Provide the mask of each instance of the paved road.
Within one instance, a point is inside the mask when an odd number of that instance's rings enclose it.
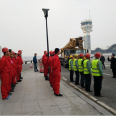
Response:
[[[72,88],[68,85],[65,82],[61,81],[60,86],[60,91],[63,95],[63,97],[57,97],[54,95],[53,88],[50,86],[49,81],[46,81],[43,73],[34,72],[33,69],[31,69],[21,73],[24,78],[22,82],[17,84],[15,89],[12,95],[10,100],[2,100],[1,95],[0,96],[0,115],[110,115],[112,114],[94,102],[89,99],[85,96],[79,92]]]
[[[110,77],[112,77],[112,72],[110,68],[110,62],[106,61],[105,63],[106,67],[106,70],[103,70],[104,73],[104,77],[102,85],[102,91],[101,92],[104,97],[96,97],[98,100],[103,102],[109,106],[116,110],[116,79]],[[66,78],[69,82],[70,81],[69,78],[70,80],[69,74],[70,76],[70,73],[66,67],[65,69],[62,65],[62,72],[61,73],[62,77]],[[93,79],[92,77],[91,90],[93,91]],[[95,97],[93,92],[91,92],[90,94]],[[80,85],[77,87],[81,88]],[[74,78],[75,80],[75,75]]]

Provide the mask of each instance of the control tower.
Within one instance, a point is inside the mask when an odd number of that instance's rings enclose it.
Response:
[[[82,21],[81,24],[81,28],[83,31],[84,35],[83,40],[84,38],[84,48],[88,50],[86,51],[89,53],[91,53],[91,46],[90,33],[92,30],[93,25],[92,24],[92,20],[89,19],[89,20]]]

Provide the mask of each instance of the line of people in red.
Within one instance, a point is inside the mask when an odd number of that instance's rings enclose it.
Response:
[[[3,55],[1,59],[0,60],[0,72],[1,86],[1,90],[2,98],[3,100],[8,99],[10,99],[12,94],[11,92],[14,92],[14,87],[15,89],[16,84],[19,84],[16,82],[20,82],[23,80],[20,80],[24,78],[22,77],[21,76],[22,67],[23,61],[21,55],[22,55],[22,51],[20,50],[19,49],[18,53],[13,52],[12,50],[5,47],[5,48],[2,49]]]
[[[64,95],[60,94],[60,87],[61,73],[61,65],[60,60],[58,56],[60,53],[60,52],[59,48],[55,48],[55,51],[52,52],[52,51],[49,52],[50,54],[49,58],[48,55],[47,51],[44,51],[44,54],[42,58],[42,62],[44,66],[44,74],[45,80],[49,80],[50,85],[53,89],[55,97],[56,96],[62,96]],[[49,78],[48,76],[49,73]]]

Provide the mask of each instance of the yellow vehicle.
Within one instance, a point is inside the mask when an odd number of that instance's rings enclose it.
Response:
[[[70,58],[69,56],[71,55],[75,56],[73,55],[83,53],[85,56],[86,52],[86,49],[83,48],[83,37],[78,37],[80,38],[70,38],[70,41],[62,48],[61,49],[61,55],[60,59],[61,63],[64,67],[68,67],[68,62]]]

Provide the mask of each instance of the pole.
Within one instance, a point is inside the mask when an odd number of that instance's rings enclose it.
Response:
[[[49,56],[49,47],[48,36],[48,32],[47,21],[47,17],[45,17],[46,19],[46,32],[47,42],[47,46],[48,58]]]

